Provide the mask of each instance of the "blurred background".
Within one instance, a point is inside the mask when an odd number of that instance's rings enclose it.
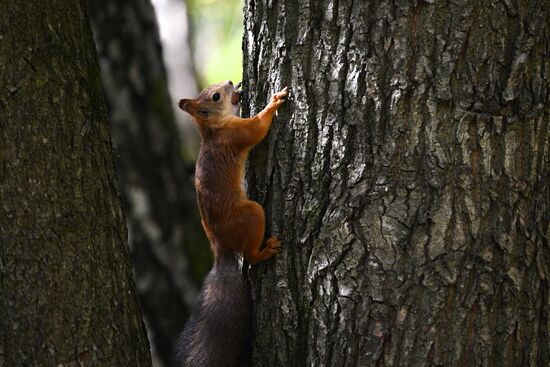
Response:
[[[167,75],[170,94],[175,101],[183,97],[192,97],[205,87],[218,82],[229,79],[235,82],[241,81],[242,73],[242,66],[243,6],[243,0],[151,0],[156,12]],[[189,163],[194,163],[198,149],[198,135],[191,124],[188,116],[176,111],[176,119],[182,130],[185,149],[183,158]]]
[[[204,277],[211,267],[212,261],[210,249],[201,226],[194,191],[194,166],[200,143],[199,136],[187,115],[176,107],[179,98],[192,98],[204,87],[223,80],[241,81],[242,69],[243,0],[94,0],[87,3],[100,64],[105,101],[109,116],[119,184],[127,218],[129,240],[137,292],[144,315],[155,367],[174,366],[174,347],[188,317],[194,300]]]

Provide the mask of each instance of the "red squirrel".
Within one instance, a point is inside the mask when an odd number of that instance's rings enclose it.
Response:
[[[265,248],[261,248],[265,227],[264,211],[261,205],[248,199],[243,188],[245,162],[250,150],[266,136],[277,108],[284,103],[288,94],[287,87],[274,95],[268,105],[256,116],[248,118],[239,117],[241,94],[240,83],[235,87],[230,80],[205,88],[196,99],[180,99],[179,108],[190,114],[201,135],[201,146],[196,165],[195,182],[198,205],[203,226],[209,240],[214,256],[214,265],[205,280],[191,317],[184,330],[178,346],[179,367],[242,367],[251,365],[252,333],[252,304],[249,287],[239,269],[238,256],[242,254],[247,261],[253,264],[271,257],[280,250],[281,242],[275,235],[266,241]]]

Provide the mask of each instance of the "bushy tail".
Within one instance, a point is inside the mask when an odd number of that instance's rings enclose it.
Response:
[[[249,286],[241,274],[236,256],[232,254],[219,254],[213,269],[208,273],[199,296],[195,303],[193,312],[181,336],[177,346],[178,366],[187,367],[243,367],[251,365],[252,334],[252,304]]]

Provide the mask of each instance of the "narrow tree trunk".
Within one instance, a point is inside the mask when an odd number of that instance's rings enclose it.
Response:
[[[248,189],[267,207],[268,231],[284,238],[283,251],[273,261],[258,265],[252,274],[255,285],[256,319],[255,366],[547,366],[550,360],[549,224],[550,98],[550,3],[546,1],[458,1],[452,2],[412,1],[376,2],[292,1],[263,2],[245,1],[245,81],[250,97],[251,112],[258,112],[272,92],[287,84],[293,88],[292,96],[275,121],[267,141],[254,152],[248,171]]]
[[[48,1],[46,5],[39,1],[15,1],[1,0],[0,5],[0,187],[0,292],[1,296],[0,339],[0,366],[151,366],[149,348],[136,298],[129,259],[125,221],[116,187],[108,125],[103,102],[96,54],[84,2]]]
[[[196,66],[194,61],[192,45],[193,31],[189,8],[191,1],[185,0],[150,0],[155,10],[161,41],[163,58],[167,76],[167,82],[169,93],[175,101],[187,96],[196,96],[199,90]],[[174,117],[180,133],[183,157],[186,164],[194,166],[198,153],[201,141],[200,136],[189,115],[181,111],[177,104],[173,104]]]
[[[126,209],[138,293],[146,318],[154,353],[166,365],[170,365],[174,344],[188,316],[196,292],[204,274],[210,269],[211,259],[210,251],[200,223],[191,174],[186,171],[181,155],[182,151],[168,93],[160,43],[154,12],[150,0],[130,0],[113,2],[106,0],[96,0],[88,3],[102,70],[102,78],[117,156],[117,166]]]

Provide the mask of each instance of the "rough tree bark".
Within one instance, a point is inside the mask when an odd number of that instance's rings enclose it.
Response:
[[[106,0],[95,0],[88,3],[101,66],[103,83],[117,158],[118,174],[126,208],[138,295],[145,314],[154,356],[159,358],[163,365],[170,366],[174,344],[188,316],[196,292],[205,273],[210,269],[211,257],[209,247],[200,223],[191,174],[187,172],[182,160],[182,149],[173,115],[166,79],[154,10],[149,0],[126,0],[114,2]]]
[[[258,112],[272,92],[287,84],[293,88],[293,94],[273,125],[268,140],[254,152],[247,175],[249,191],[267,207],[269,232],[284,238],[283,252],[272,261],[258,265],[251,274],[255,284],[256,319],[255,366],[549,366],[550,357],[549,227],[550,9],[549,1],[396,1],[392,2],[304,1],[286,0],[263,2],[245,1],[244,73],[252,112]]]
[[[126,226],[116,185],[108,124],[103,102],[97,59],[84,1],[72,2],[53,0],[45,4],[39,1],[16,1],[2,0],[0,4],[0,167],[0,310],[0,366],[151,366],[149,347],[136,297],[129,259]]]

